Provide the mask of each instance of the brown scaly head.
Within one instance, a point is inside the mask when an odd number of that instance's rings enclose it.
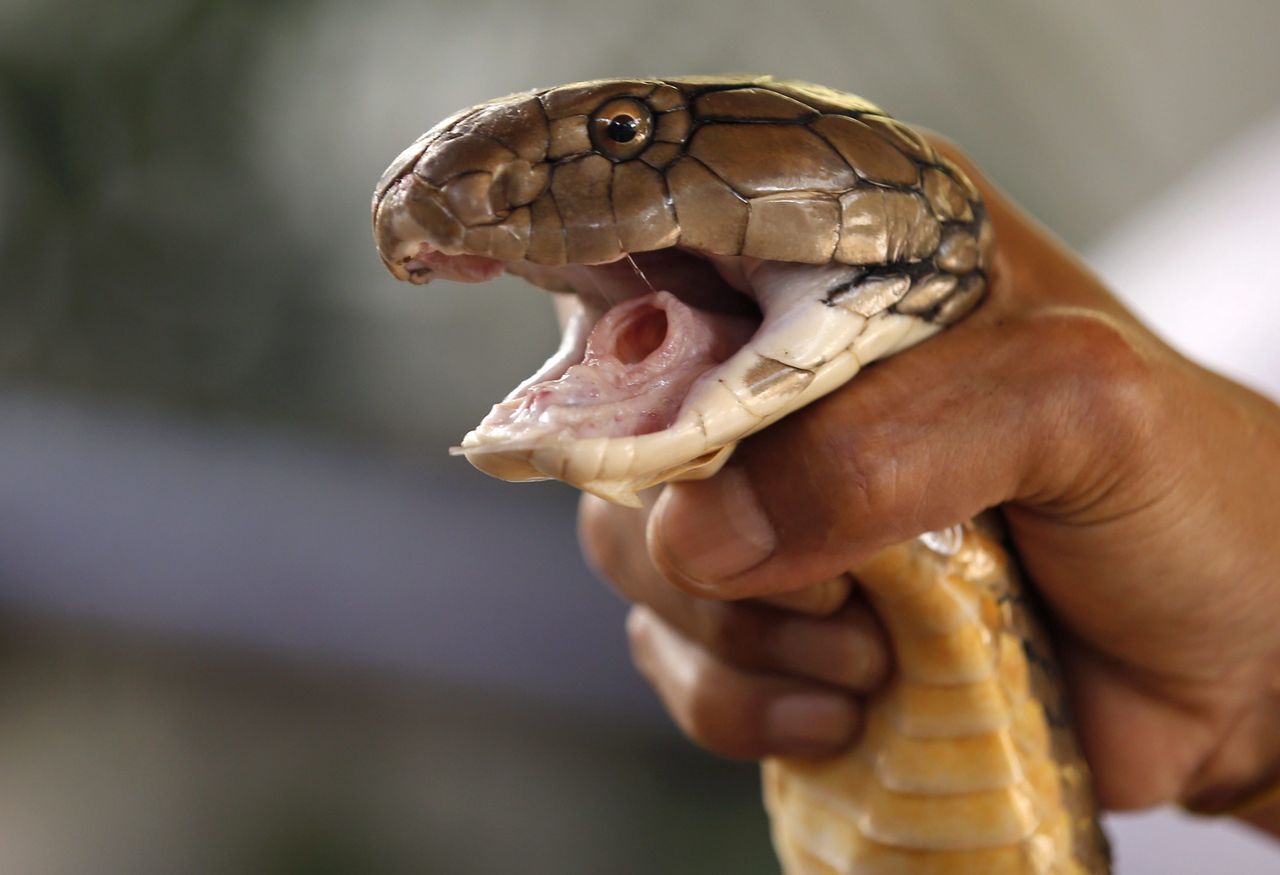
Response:
[[[472,462],[507,480],[558,477],[617,500],[630,501],[635,489],[701,468],[707,474],[741,438],[845,382],[865,363],[916,342],[967,313],[983,296],[991,238],[979,195],[963,174],[911,129],[859,97],[808,84],[745,76],[589,82],[514,95],[467,109],[436,125],[394,161],[378,183],[373,202],[374,237],[383,261],[397,277],[421,284],[437,277],[479,282],[509,271],[551,291],[572,293],[563,310],[566,336],[558,354],[498,406],[462,445]]]

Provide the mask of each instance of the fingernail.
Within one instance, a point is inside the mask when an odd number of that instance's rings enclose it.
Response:
[[[836,696],[812,693],[796,693],[782,696],[769,704],[766,713],[765,729],[770,743],[782,750],[824,752],[848,743],[856,728],[857,722],[856,710],[850,701]]]
[[[732,577],[758,565],[772,554],[777,544],[776,535],[744,472],[740,468],[727,467],[712,479],[675,484],[664,491],[654,511],[661,552],[674,568],[694,583],[714,585],[717,581]]]

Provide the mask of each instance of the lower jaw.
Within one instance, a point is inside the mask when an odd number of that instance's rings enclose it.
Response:
[[[475,433],[488,442],[522,446],[597,438],[640,436],[670,428],[693,386],[744,345],[757,328],[759,319],[704,311],[686,304],[668,291],[653,292],[613,306],[597,321],[580,349],[565,350],[559,360],[532,382],[528,381],[492,410]]]
[[[715,470],[740,439],[846,382],[866,363],[929,336],[937,325],[891,312],[877,299],[832,297],[832,292],[853,288],[863,269],[851,265],[772,262],[683,251],[677,248],[628,256],[608,264],[555,266],[482,260],[480,272],[450,256],[441,257],[439,275],[478,282],[503,269],[547,290],[562,292],[565,335],[560,351],[536,375],[512,392],[456,450],[483,471],[506,480],[559,479],[628,505],[636,502],[634,491],[662,481]],[[686,343],[669,329],[672,315],[688,311],[695,326],[727,321],[731,343],[714,329]],[[655,288],[667,289],[673,303],[658,305]],[[666,315],[668,331],[661,333],[656,309]],[[609,320],[610,305],[618,305],[621,315]]]

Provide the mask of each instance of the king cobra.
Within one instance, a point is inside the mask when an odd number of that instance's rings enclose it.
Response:
[[[374,240],[393,275],[418,284],[438,277],[478,283],[508,272],[555,294],[564,336],[557,352],[492,411],[458,448],[477,468],[505,480],[559,479],[614,502],[638,507],[637,491],[663,482],[714,475],[739,441],[851,380],[865,365],[917,343],[961,319],[983,300],[995,243],[979,192],[961,170],[915,131],[859,97],[818,86],[763,76],[594,81],[513,95],[466,109],[435,126],[395,159],[378,183],[373,201]],[[855,746],[833,760],[766,760],[763,791],[777,852],[788,875],[1103,875],[1111,870],[1085,763],[1074,740],[1050,647],[991,514],[885,549],[853,573],[887,632],[895,664],[892,678],[867,701],[865,731]]]

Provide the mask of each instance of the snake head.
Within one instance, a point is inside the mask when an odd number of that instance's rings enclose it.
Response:
[[[982,297],[991,239],[980,197],[968,180],[915,132],[862,99],[818,86],[747,76],[589,82],[513,95],[463,110],[431,129],[396,159],[378,182],[373,201],[374,238],[383,261],[396,277],[420,284],[438,278],[480,282],[508,271],[550,291],[571,293],[560,352],[498,405],[461,448],[478,467],[509,480],[557,477],[616,500],[634,502],[634,491],[657,481],[712,472],[740,439],[845,382],[865,363],[913,343],[966,314]]]

